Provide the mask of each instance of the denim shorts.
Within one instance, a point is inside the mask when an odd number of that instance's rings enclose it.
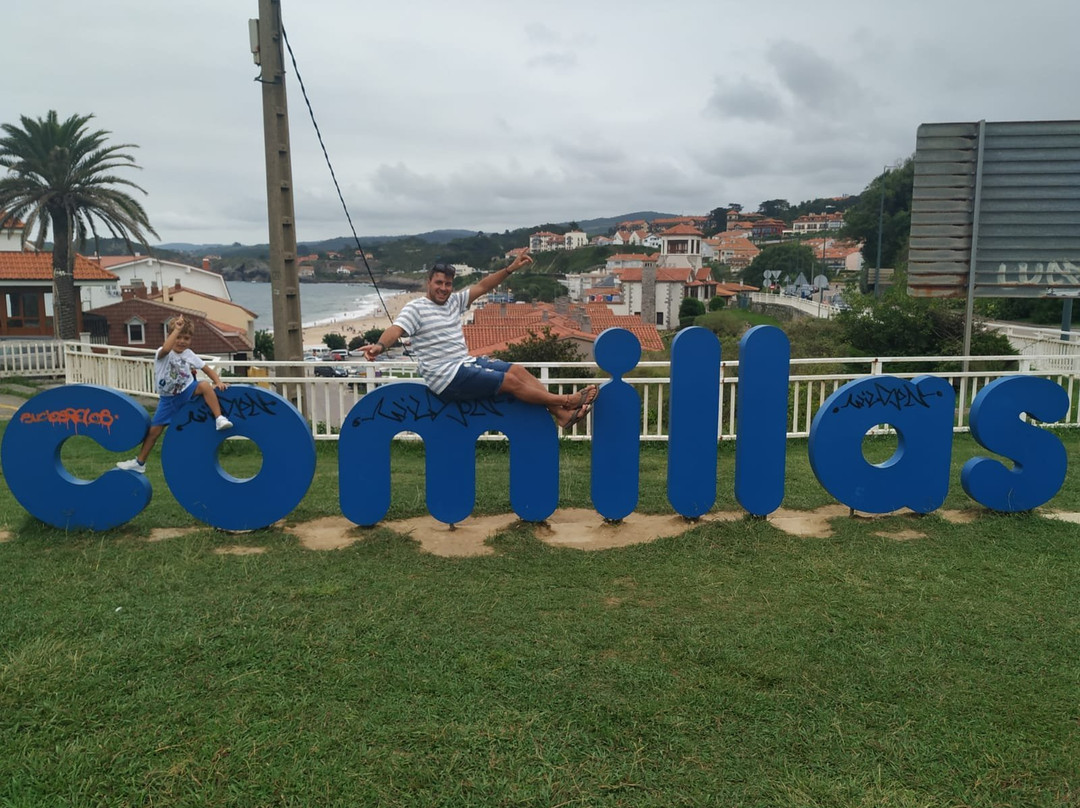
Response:
[[[511,367],[511,363],[487,357],[477,357],[474,362],[466,363],[458,370],[448,386],[439,394],[440,398],[450,401],[459,401],[472,400],[494,396],[502,385],[506,373]]]
[[[197,387],[197,381],[193,380],[184,390],[177,394],[169,396],[161,396],[151,421],[152,426],[168,425],[178,410],[192,398]]]

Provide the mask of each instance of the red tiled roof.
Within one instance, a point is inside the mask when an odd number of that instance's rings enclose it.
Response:
[[[616,327],[623,328],[636,335],[644,350],[654,351],[663,350],[664,345],[655,326],[643,323],[637,315],[614,315],[606,304],[597,302],[573,307],[580,312],[581,308],[589,319],[590,332],[580,331],[580,324],[571,316],[557,314],[551,304],[509,304],[505,309],[506,313],[523,314],[531,310],[532,318],[520,316],[499,318],[502,306],[489,306],[482,310],[490,313],[480,322],[467,323],[463,328],[470,355],[482,355],[504,349],[509,345],[527,339],[530,333],[542,335],[547,328],[559,339],[573,339],[592,342],[605,328]],[[542,319],[546,311],[548,320]]]
[[[659,235],[663,236],[686,235],[692,235],[703,236],[702,232],[694,226],[686,224],[679,224],[665,230]]]
[[[138,316],[146,323],[146,334],[164,335],[163,324],[180,312],[193,319],[196,325],[191,347],[196,353],[207,354],[239,353],[251,351],[253,346],[248,340],[247,334],[231,325],[207,319],[203,312],[169,303],[142,298],[133,298],[93,309],[92,313],[105,317],[109,327],[109,344],[127,346],[126,324],[131,317]],[[162,336],[138,347],[156,348],[160,346],[164,338]]]
[[[692,271],[688,268],[679,268],[663,267],[657,269],[657,283],[686,283],[691,276]],[[623,283],[631,282],[642,282],[643,268],[625,268],[621,274],[621,279]]]
[[[105,269],[124,264],[132,263],[143,259],[145,256],[95,256],[87,258],[88,260]]]
[[[53,277],[51,252],[14,252],[0,251],[0,280],[22,280],[51,282]],[[96,265],[82,255],[76,255],[74,265],[75,282],[114,282],[118,280],[116,275]]]
[[[759,287],[752,286],[739,283],[730,282],[718,284],[717,291],[718,295],[722,291],[728,292],[733,294],[742,291],[759,291]]]
[[[643,350],[648,351],[659,351],[664,350],[664,344],[655,326],[650,326],[641,322],[639,318],[633,318],[638,320],[637,324],[631,325],[621,324],[617,326],[633,333],[638,339]]]

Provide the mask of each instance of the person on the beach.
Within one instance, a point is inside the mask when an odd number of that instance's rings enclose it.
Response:
[[[460,317],[476,299],[499,286],[517,269],[532,262],[531,256],[524,251],[507,267],[491,274],[468,288],[453,292],[454,270],[453,265],[437,263],[429,270],[426,295],[407,303],[376,343],[360,347],[366,359],[372,361],[391,347],[403,336],[410,337],[410,349],[417,359],[420,372],[429,388],[443,400],[460,401],[490,397],[498,393],[510,395],[522,401],[545,406],[560,427],[570,427],[587,417],[597,393],[597,386],[590,385],[571,395],[553,394],[524,367],[497,359],[469,356]]]
[[[177,411],[194,396],[202,396],[215,418],[216,430],[230,429],[234,425],[223,414],[214,388],[225,390],[227,386],[215,371],[190,349],[195,326],[181,315],[174,320],[171,331],[155,355],[154,372],[156,386],[160,399],[137,457],[116,464],[119,469],[145,473],[145,464],[154,445]],[[195,372],[199,368],[212,380],[195,381]]]

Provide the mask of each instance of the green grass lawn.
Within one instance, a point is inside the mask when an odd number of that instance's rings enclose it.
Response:
[[[0,524],[13,534],[0,551],[0,806],[1017,806],[1080,806],[1080,526],[1029,514],[1002,516],[981,511],[959,488],[958,469],[978,448],[967,436],[957,438],[954,484],[946,507],[978,510],[970,524],[952,524],[937,516],[834,520],[830,539],[795,538],[759,519],[705,524],[643,546],[588,553],[543,545],[521,524],[493,538],[494,556],[448,559],[421,553],[413,540],[378,527],[344,550],[314,553],[277,527],[237,536],[206,528],[163,542],[144,541],[153,527],[197,526],[166,490],[155,451],[150,474],[155,496],[146,511],[123,528],[97,534],[53,530],[28,517],[0,485]],[[422,447],[396,448],[391,519],[424,514]],[[339,514],[336,444],[319,443],[317,479],[291,521]],[[509,512],[506,448],[486,445],[479,449],[477,513]],[[786,507],[809,509],[832,501],[811,476],[804,441],[790,444]],[[564,445],[560,480],[563,507],[588,507],[588,446]],[[664,449],[644,447],[640,511],[666,514]],[[73,473],[92,477],[119,457],[73,439],[61,455]],[[258,468],[258,451],[233,440],[221,462],[236,475]],[[732,445],[724,444],[718,509],[731,509]],[[1080,511],[1075,471],[1051,507]],[[213,550],[238,543],[266,548],[263,555],[218,555]],[[875,533],[915,528],[927,537],[900,542]],[[1080,461],[1080,434],[1065,432],[1070,461]],[[896,444],[880,438],[866,450],[884,458]]]

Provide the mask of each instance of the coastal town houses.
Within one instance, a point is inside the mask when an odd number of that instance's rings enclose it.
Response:
[[[743,230],[732,232],[724,232],[711,239],[703,239],[702,252],[704,260],[713,260],[726,265],[734,271],[739,272],[747,267],[759,253],[760,249],[752,242],[748,231]]]
[[[779,219],[773,218],[762,218],[751,223],[751,233],[753,238],[757,240],[772,240],[781,238],[786,228],[785,222]]]
[[[5,303],[0,308],[0,337],[30,338],[35,337],[55,337],[52,307],[53,285],[52,252],[19,252],[6,250],[0,252],[0,292]],[[89,288],[110,284],[116,281],[115,275],[95,265],[83,256],[74,255],[74,280],[77,291],[81,293]],[[87,330],[82,310],[76,312],[78,331]]]
[[[737,264],[747,265],[758,251],[749,238],[749,232],[725,234],[707,244],[700,230],[691,224],[680,223],[660,233],[661,251],[656,253],[617,253],[609,257],[603,269],[566,277],[562,280],[572,300],[585,304],[604,303],[614,315],[635,317],[662,330],[677,329],[682,299],[690,297],[706,303],[714,297],[730,298],[757,288],[715,282],[709,267],[704,264],[705,254],[718,255]]]
[[[649,261],[642,268],[626,268],[619,275],[622,302],[609,306],[614,313],[629,316],[637,316],[663,330],[677,329],[679,322],[679,309],[685,297],[698,297],[706,300],[711,297],[696,270],[686,267],[660,267]],[[716,288],[710,277],[707,284]]]
[[[640,230],[619,230],[613,235],[611,243],[615,246],[641,246],[650,235],[645,229]]]
[[[558,234],[547,231],[537,231],[529,236],[529,249],[533,252],[545,252],[555,250],[573,250],[587,246],[589,242],[587,234],[580,230],[575,229],[562,234]]]
[[[533,336],[540,338],[550,334],[560,341],[567,341],[574,345],[583,361],[592,360],[594,343],[597,336],[608,328],[619,327],[633,332],[645,351],[660,351],[665,347],[656,327],[644,324],[640,317],[621,315],[614,312],[611,307],[603,303],[575,304],[564,298],[554,303],[483,303],[472,312],[472,320],[463,326],[467,346],[471,356],[487,355]]]
[[[708,216],[687,215],[689,216],[663,217],[659,217],[648,223],[648,230],[652,233],[659,233],[672,227],[683,225],[698,229],[705,227],[708,220]]]
[[[582,248],[588,245],[588,237],[586,233],[580,230],[569,230],[564,235],[564,249],[571,250]]]
[[[129,331],[138,329],[138,323],[128,317],[132,306],[113,307],[119,301],[146,301],[174,307],[175,312],[183,312],[193,319],[206,321],[208,330],[218,335],[203,341],[218,347],[218,353],[236,358],[253,350],[257,314],[232,302],[227,284],[220,274],[212,270],[210,258],[203,258],[201,267],[137,254],[129,256],[101,256],[88,259],[117,276],[115,283],[89,290],[84,296],[84,310],[87,316],[87,329],[93,342],[156,348],[160,341],[149,325],[152,343],[148,346],[132,341]],[[120,334],[123,341],[110,342]],[[148,323],[158,316],[153,311]]]
[[[685,224],[678,224],[663,231],[659,234],[661,242],[660,254],[656,266],[663,268],[688,268],[696,271],[702,267],[702,246],[703,234],[696,226]]]
[[[796,235],[829,230],[840,230],[844,223],[844,214],[839,212],[818,214],[809,214],[801,216],[795,219],[792,225],[792,230]]]
[[[4,303],[0,308],[0,337],[31,338],[52,338],[55,334],[52,312],[53,286],[52,253],[25,250],[22,239],[24,223],[8,218],[0,224],[0,290]],[[74,255],[74,279],[77,292],[82,296],[87,290],[115,283],[117,277],[79,255]],[[79,310],[76,321],[81,332],[84,328],[83,313]]]
[[[839,274],[857,274],[861,271],[864,261],[861,251],[863,244],[848,240],[840,240],[825,237],[807,239],[801,242],[805,246],[809,247],[820,260],[831,272]]]
[[[105,331],[104,338],[96,340],[115,346],[151,349],[160,347],[172,326],[174,319],[181,314],[196,325],[190,348],[198,354],[242,360],[250,359],[254,343],[249,327],[237,326],[215,317],[236,317],[238,313],[226,311],[227,306],[247,313],[249,322],[255,318],[254,314],[228,301],[174,286],[169,293],[163,293],[152,286],[149,290],[140,278],[121,288],[121,300],[85,313],[86,319],[94,319],[103,324]],[[196,307],[180,305],[177,299],[196,303]]]
[[[155,290],[153,284],[147,294],[147,299],[154,300],[199,312],[209,320],[226,325],[235,330],[245,334],[248,341],[253,347],[258,315],[254,312],[232,301],[194,289],[183,286],[178,280],[173,286]]]
[[[121,287],[139,281],[148,288],[154,287],[162,289],[180,284],[186,289],[226,300],[232,300],[227,284],[220,274],[212,270],[210,258],[203,258],[201,268],[155,257],[138,254],[125,256],[96,256],[88,259],[115,275],[117,279],[115,283],[89,290],[84,299],[84,309],[98,308],[117,301],[121,298]]]

